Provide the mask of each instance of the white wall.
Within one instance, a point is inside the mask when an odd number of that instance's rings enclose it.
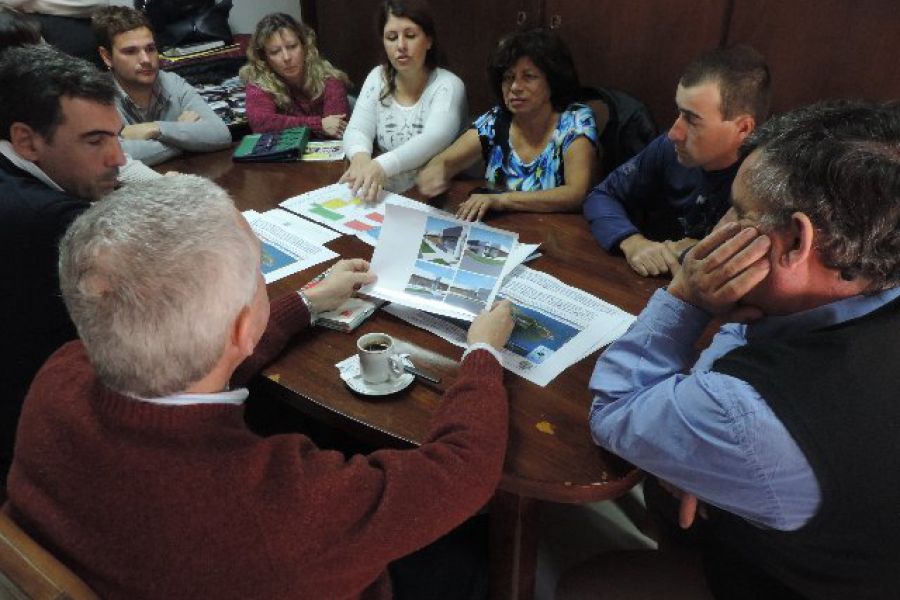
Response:
[[[233,33],[252,33],[258,20],[271,12],[285,12],[299,19],[301,15],[300,10],[300,0],[233,0],[233,6],[229,18],[229,24]],[[133,6],[133,0],[110,0],[111,5]]]

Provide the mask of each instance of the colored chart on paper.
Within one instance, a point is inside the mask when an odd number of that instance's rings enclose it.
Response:
[[[288,199],[280,203],[281,207],[331,228],[344,234],[353,235],[372,246],[376,245],[385,217],[385,203],[409,206],[428,212],[438,214],[442,212],[435,208],[400,195],[383,191],[376,203],[368,203],[355,196],[346,184],[340,183],[320,188]]]
[[[378,220],[369,220],[368,215],[380,216],[381,205],[373,205],[365,202],[354,195],[346,184],[334,184],[284,200],[280,206],[300,215],[323,224],[344,234],[356,235],[381,224],[383,217]]]
[[[356,207],[361,204],[361,200],[358,198],[353,198],[348,201],[340,198],[335,198],[324,202],[320,203],[321,206],[330,210],[340,211],[347,207]]]
[[[361,232],[365,232],[375,227],[374,225],[363,222],[356,220],[346,222],[346,226],[357,231]]]
[[[372,227],[364,231],[357,233],[357,238],[371,246],[376,246],[381,232],[382,226],[378,226],[376,227]]]
[[[340,221],[344,220],[344,216],[339,213],[329,210],[320,205],[313,205],[309,208],[311,212],[333,222]]]

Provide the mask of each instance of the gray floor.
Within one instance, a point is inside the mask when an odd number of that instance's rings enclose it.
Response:
[[[575,505],[547,503],[542,505],[540,516],[540,538],[535,596],[535,600],[553,600],[557,580],[565,570],[601,552],[619,549],[656,548],[655,542],[641,532],[635,524],[643,517],[643,499],[641,490],[639,486],[617,502],[604,502],[588,505]]]

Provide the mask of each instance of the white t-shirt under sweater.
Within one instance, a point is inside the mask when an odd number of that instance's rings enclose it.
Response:
[[[418,102],[411,106],[401,106],[392,95],[379,102],[380,96],[385,85],[382,66],[378,66],[369,73],[363,85],[343,138],[345,152],[348,159],[361,152],[373,154],[373,142],[377,140],[377,149],[382,153],[375,158],[384,170],[389,179],[386,188],[395,192],[403,192],[413,186],[419,168],[453,142],[460,133],[466,121],[467,105],[464,84],[457,76],[439,67],[433,71]]]

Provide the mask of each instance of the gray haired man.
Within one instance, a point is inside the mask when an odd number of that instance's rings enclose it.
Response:
[[[514,323],[506,302],[474,320],[457,381],[447,390],[420,448],[407,451],[386,450],[346,459],[341,453],[322,451],[301,434],[256,437],[243,422],[243,403],[250,392],[242,386],[309,326],[311,313],[336,308],[359,285],[375,281],[363,259],[340,261],[323,281],[305,293],[292,292],[269,303],[260,268],[260,244],[225,192],[206,179],[175,175],[115,192],[76,220],[61,243],[60,278],[64,297],[81,339],[64,346],[47,361],[31,388],[20,420],[18,446],[8,482],[11,516],[79,574],[103,598],[389,597],[387,565],[444,535],[483,506],[499,481],[506,444],[507,406],[501,368],[493,350],[505,343]]]
[[[657,291],[632,328],[600,357],[591,384],[594,395],[590,426],[596,442],[683,491],[682,526],[692,523],[699,498],[707,507],[697,526],[710,591],[718,598],[893,598],[900,587],[900,511],[900,403],[896,402],[900,381],[900,105],[829,101],[776,117],[752,134],[742,150],[748,153],[733,183],[730,213],[725,222],[695,246],[667,289]],[[727,321],[696,361],[694,346],[714,316]],[[594,571],[591,576],[597,582],[611,571]]]

